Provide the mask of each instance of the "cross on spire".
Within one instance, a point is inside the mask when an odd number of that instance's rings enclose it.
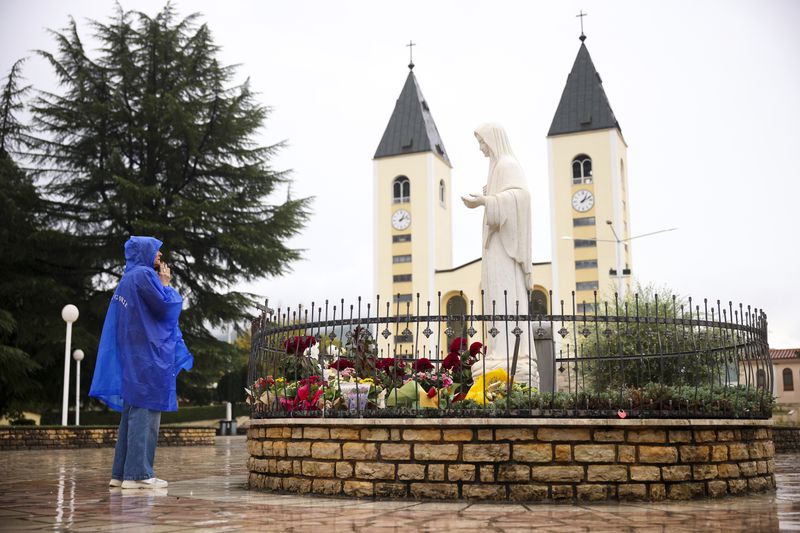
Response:
[[[410,70],[413,70],[414,66],[415,66],[413,62],[413,47],[417,44],[410,40],[408,44],[404,46],[409,47],[410,61],[408,66]]]
[[[581,9],[578,15],[576,15],[576,18],[580,18],[581,32],[581,34],[579,38],[582,42],[585,41],[586,37],[584,33],[583,24],[583,17],[587,16],[589,14],[583,12]]]

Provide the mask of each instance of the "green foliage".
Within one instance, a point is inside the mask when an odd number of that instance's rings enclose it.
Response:
[[[0,196],[2,206],[0,244],[3,250],[21,250],[19,255],[2,253],[0,306],[16,319],[15,339],[1,341],[17,348],[31,341],[26,351],[35,359],[41,354],[39,382],[56,384],[59,355],[63,355],[63,326],[58,313],[64,303],[76,303],[82,315],[75,325],[73,345],[86,351],[84,384],[91,376],[98,339],[110,295],[124,267],[123,244],[130,235],[152,235],[164,241],[165,260],[172,268],[174,284],[188,302],[180,321],[187,344],[195,356],[195,369],[179,376],[179,395],[199,401],[214,400],[213,386],[224,374],[242,366],[242,351],[214,337],[212,330],[231,323],[240,323],[252,307],[254,296],[234,290],[235,284],[284,273],[300,253],[284,244],[301,229],[309,213],[310,199],[270,202],[289,176],[269,163],[283,144],[261,146],[255,142],[270,112],[252,91],[248,82],[234,83],[235,67],[220,64],[210,30],[193,15],[180,19],[170,3],[154,17],[118,7],[110,22],[92,22],[97,48],[86,49],[73,19],[63,32],[52,32],[57,50],[37,52],[50,63],[60,83],[57,92],[39,92],[30,105],[33,135],[14,118],[25,90],[16,82],[20,64],[15,65],[0,104]],[[8,147],[21,145],[40,186],[38,191],[5,155]],[[58,399],[61,387],[46,386],[39,399],[47,403]]]

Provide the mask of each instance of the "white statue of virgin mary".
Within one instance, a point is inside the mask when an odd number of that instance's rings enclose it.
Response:
[[[473,194],[461,198],[469,209],[484,205],[482,265],[481,283],[484,294],[483,306],[485,314],[507,315],[528,314],[528,291],[532,288],[531,231],[531,216],[530,197],[522,168],[513,153],[504,129],[499,124],[489,123],[476,128],[475,134],[484,155],[490,159],[488,181],[482,194]],[[487,333],[486,339],[487,351],[484,363],[478,362],[472,367],[475,378],[485,372],[501,367],[510,373],[516,338],[512,332],[517,325],[515,321],[498,320],[486,324],[486,332],[494,326],[500,332],[494,337]],[[534,348],[530,342],[527,323],[519,322],[521,331],[515,381],[538,387],[539,378]]]

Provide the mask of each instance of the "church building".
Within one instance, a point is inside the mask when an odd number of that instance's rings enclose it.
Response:
[[[627,145],[584,41],[586,36],[580,35],[581,44],[547,134],[552,238],[552,263],[533,263],[530,308],[531,314],[562,314],[560,301],[564,300],[563,314],[573,314],[573,292],[576,313],[594,313],[595,290],[598,300],[618,293],[623,297],[630,289],[631,250],[626,240],[630,238],[626,166]],[[391,315],[442,314],[451,315],[492,313],[491,302],[481,303],[481,258],[459,265],[452,265],[452,210],[464,206],[451,193],[453,166],[411,64],[409,73],[374,157],[374,270],[375,292],[383,302],[391,301]],[[413,342],[412,332],[395,332],[393,343],[403,345]],[[500,301],[494,312],[516,314],[514,302],[509,302],[507,311]],[[431,309],[416,309],[418,293],[420,307],[431,301]],[[454,331],[463,331],[463,324],[453,324]],[[532,196],[545,193],[531,189]],[[379,313],[385,316],[385,303]]]

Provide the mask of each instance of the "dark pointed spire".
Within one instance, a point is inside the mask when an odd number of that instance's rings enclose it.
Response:
[[[614,114],[604,90],[600,76],[597,72],[584,42],[586,36],[582,34],[580,47],[560,100],[549,131],[548,136],[601,129],[614,128],[621,129]]]
[[[449,159],[427,103],[422,94],[413,71],[410,71],[376,152],[374,158],[388,157],[397,155],[431,151],[450,166]],[[414,68],[412,63],[408,68]]]

